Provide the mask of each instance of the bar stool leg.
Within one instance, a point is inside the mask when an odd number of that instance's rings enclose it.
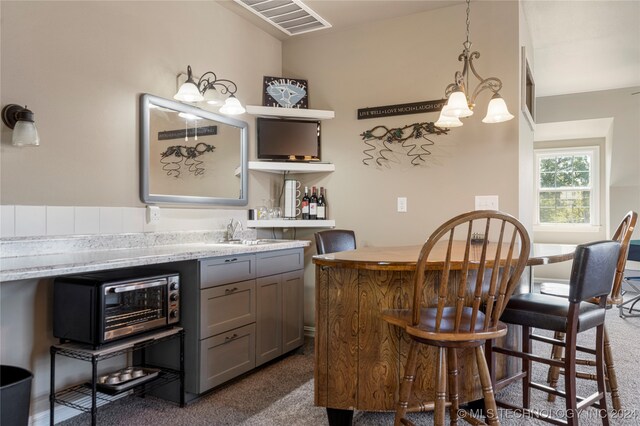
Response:
[[[475,349],[476,358],[484,399],[486,410],[486,419],[488,425],[500,425],[497,414],[497,407],[493,390],[490,373],[482,346],[477,346]]]
[[[620,411],[622,408],[618,388],[617,377],[615,371],[613,357],[610,343],[607,329],[604,325],[604,363],[606,367],[606,377],[608,380],[608,387],[611,393],[612,404],[615,411]]]
[[[596,359],[597,377],[598,391],[602,396],[599,402],[600,414],[604,426],[609,426],[609,421],[607,407],[606,389],[605,382],[605,370],[604,359],[606,356],[604,353],[605,348],[604,343],[607,333],[604,323],[596,328]]]
[[[576,365],[573,361],[576,357],[576,331],[572,332],[569,331],[566,335],[566,341],[564,365],[564,374],[566,401],[566,408],[567,422],[568,426],[577,426],[578,424],[576,381]],[[571,320],[569,325],[571,328]]]
[[[445,420],[446,396],[447,368],[447,348],[443,347],[437,347],[438,353],[436,372],[436,381],[437,379],[435,394],[435,407],[434,418],[435,426],[444,426]]]
[[[459,395],[458,397],[458,373],[457,350],[454,348],[449,348],[447,351],[448,360],[449,388],[450,414],[450,426],[458,426]]]
[[[522,359],[522,365],[523,371],[525,374],[522,380],[523,398],[523,408],[530,409],[530,390],[531,374],[532,362],[526,359]],[[522,326],[522,353],[531,353],[530,332],[530,327],[526,326]]]
[[[402,420],[406,415],[412,388],[415,381],[415,375],[417,367],[418,353],[418,345],[415,340],[411,339],[404,376],[400,385],[399,395],[394,422],[394,426],[402,426]]]
[[[560,368],[555,366],[549,367],[547,382],[551,388],[557,389],[560,372]],[[558,345],[553,345],[552,353],[551,358],[555,360],[561,360],[563,353],[563,347]],[[554,339],[559,340],[564,340],[565,333],[555,331],[554,334]],[[550,393],[546,399],[550,402],[554,402],[556,399],[556,395]]]

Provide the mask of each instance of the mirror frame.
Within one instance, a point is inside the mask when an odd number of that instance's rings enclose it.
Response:
[[[198,108],[194,106],[148,94],[142,94],[140,100],[140,196],[143,203],[150,204],[162,203],[175,204],[217,205],[238,206],[247,206],[248,199],[248,123]],[[240,198],[232,198],[193,196],[150,194],[149,190],[150,178],[149,174],[150,168],[149,159],[150,145],[150,103],[176,111],[192,114],[210,120],[235,127],[240,129],[240,174],[241,183]]]

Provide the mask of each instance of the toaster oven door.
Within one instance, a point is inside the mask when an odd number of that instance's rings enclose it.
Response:
[[[167,325],[168,280],[166,278],[124,283],[105,286],[103,296],[104,305],[103,334],[103,342],[153,329]]]

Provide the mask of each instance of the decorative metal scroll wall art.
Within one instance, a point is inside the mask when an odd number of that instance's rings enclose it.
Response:
[[[435,126],[433,122],[413,123],[400,128],[392,128],[390,129],[383,125],[377,126],[360,134],[364,142],[369,148],[362,151],[365,157],[362,161],[364,165],[369,165],[374,161],[379,166],[387,165],[390,161],[389,155],[395,152],[401,152],[411,158],[411,164],[415,166],[421,165],[426,161],[425,156],[432,154],[426,147],[434,145],[433,141],[426,136],[432,134],[438,135],[443,134],[447,134],[448,130]]]
[[[194,146],[177,145],[168,147],[166,151],[162,152],[160,162],[163,164],[162,169],[166,172],[168,176],[179,177],[181,173],[182,165],[188,168],[186,169],[195,176],[203,175],[206,170],[202,166],[203,162],[197,158],[204,154],[215,150],[215,146],[200,142]]]

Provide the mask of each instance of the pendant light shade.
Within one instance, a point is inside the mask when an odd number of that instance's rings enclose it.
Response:
[[[445,115],[442,110],[438,119],[434,124],[435,126],[443,128],[448,128],[459,127],[463,125],[463,124],[458,117],[453,117]]]
[[[507,106],[504,100],[500,95],[496,93],[489,102],[486,115],[481,122],[488,123],[498,123],[508,121],[514,118],[514,116],[508,112]]]
[[[235,115],[242,114],[246,111],[237,98],[233,94],[227,98],[224,104],[219,111],[224,114]]]
[[[469,108],[468,101],[464,92],[459,90],[451,93],[448,100],[447,104],[443,108],[442,113],[447,116],[454,117],[468,117],[473,115],[473,111]]]

